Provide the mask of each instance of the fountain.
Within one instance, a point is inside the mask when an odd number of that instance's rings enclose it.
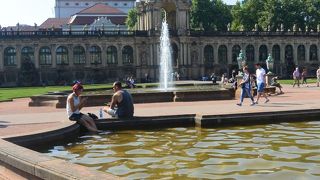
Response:
[[[162,23],[162,27],[160,39],[160,89],[166,91],[170,88],[172,88],[172,60],[171,51],[172,51],[169,37],[169,33],[168,26],[166,18],[166,13]]]

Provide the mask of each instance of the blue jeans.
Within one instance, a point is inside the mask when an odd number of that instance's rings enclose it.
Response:
[[[250,89],[248,88],[242,88],[241,91],[240,99],[240,103],[242,103],[246,93],[247,95],[252,101],[253,103],[254,101],[254,100],[250,92]]]

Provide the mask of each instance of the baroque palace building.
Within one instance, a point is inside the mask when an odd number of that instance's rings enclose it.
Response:
[[[252,68],[254,63],[260,62],[264,65],[268,55],[271,54],[275,62],[274,67],[274,72],[283,77],[289,77],[296,66],[307,67],[310,76],[314,74],[319,65],[320,44],[319,37],[319,30],[309,30],[305,32],[281,29],[276,32],[262,31],[238,32],[213,32],[191,31],[189,25],[189,15],[191,0],[142,0],[135,5],[138,9],[138,21],[135,32],[118,29],[108,30],[101,29],[97,30],[70,30],[0,31],[0,81],[2,86],[29,85],[42,83],[51,84],[60,84],[69,83],[76,79],[86,83],[109,82],[116,80],[121,80],[129,76],[133,76],[139,81],[143,81],[146,74],[154,81],[159,80],[159,69],[160,61],[159,52],[160,38],[159,40],[162,19],[161,12],[165,9],[170,30],[174,71],[179,72],[182,79],[198,79],[202,76],[208,75],[214,72],[219,75],[223,73],[230,74],[232,70],[238,68],[237,57],[242,48],[248,64]]]

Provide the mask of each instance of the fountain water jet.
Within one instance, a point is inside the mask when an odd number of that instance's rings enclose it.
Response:
[[[160,89],[167,91],[169,89],[167,88],[172,88],[173,84],[172,83],[173,78],[172,75],[172,60],[171,51],[172,51],[170,42],[169,35],[168,25],[165,17],[162,23],[162,27],[160,39]]]

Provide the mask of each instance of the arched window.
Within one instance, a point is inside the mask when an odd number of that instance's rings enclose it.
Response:
[[[65,65],[69,64],[68,54],[68,50],[67,48],[63,46],[59,46],[56,50],[56,61],[57,65]]]
[[[280,62],[280,46],[278,45],[274,45],[272,49],[272,57],[273,57],[275,62]]]
[[[132,64],[133,62],[133,48],[130,46],[125,46],[122,51],[122,56],[123,64]]]
[[[241,48],[239,45],[234,45],[232,49],[232,61],[233,63],[237,63],[237,57],[239,56]]]
[[[261,45],[259,49],[259,61],[261,62],[265,62],[266,58],[267,60],[268,54],[268,50],[266,45]]]
[[[295,65],[293,53],[293,49],[292,45],[287,45],[285,48],[285,61],[287,73],[287,76],[291,76],[293,71],[294,71],[296,65]]]
[[[85,49],[81,46],[76,46],[75,48],[74,46],[73,53],[74,64],[85,64],[86,62]]]
[[[52,63],[51,55],[51,51],[49,47],[42,47],[41,49],[40,47],[39,54],[39,61],[40,65],[51,65]]]
[[[228,63],[227,56],[227,47],[225,45],[221,45],[220,47],[219,45],[218,51],[218,55],[219,63],[223,64],[227,64]]]
[[[34,59],[34,49],[31,47],[23,47],[21,51],[21,60],[28,59],[32,60],[30,61],[34,63],[35,62]]]
[[[311,45],[310,48],[310,61],[318,61],[317,46],[315,45]]]
[[[285,48],[285,55],[286,61],[292,61],[293,63],[293,49],[291,45],[287,45]]]
[[[248,45],[246,48],[246,56],[248,64],[249,62],[254,63],[255,58],[254,55],[254,46],[252,45]]]
[[[206,64],[209,63],[213,63],[214,61],[214,50],[212,46],[210,45],[206,45],[204,49],[204,60]]]
[[[177,66],[178,64],[178,56],[179,58],[178,54],[178,50],[179,52],[178,46],[174,43],[171,44],[172,48],[172,54],[171,54],[173,61],[172,59],[172,64],[173,66]]]
[[[298,61],[305,61],[305,46],[303,45],[299,45],[298,48]]]
[[[91,64],[101,64],[102,60],[101,62],[101,48],[97,46],[92,46],[89,51],[90,53],[90,60]]]
[[[118,64],[117,55],[117,48],[114,46],[109,46],[107,49],[107,64]]]
[[[18,65],[16,63],[16,49],[12,47],[7,47],[4,51],[4,65],[7,66],[14,66]]]

